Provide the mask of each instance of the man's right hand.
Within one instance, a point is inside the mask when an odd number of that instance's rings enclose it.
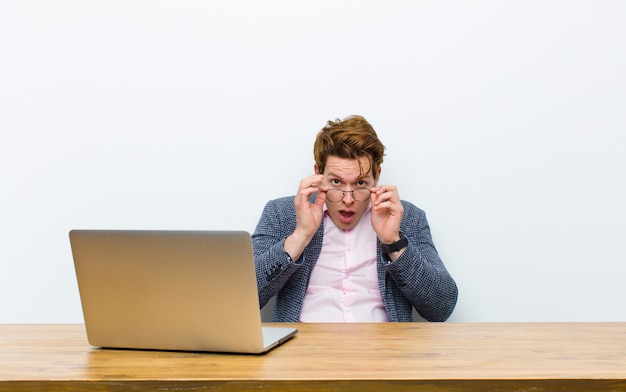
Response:
[[[326,198],[326,190],[322,185],[323,175],[316,174],[301,180],[294,202],[296,214],[296,227],[293,233],[285,239],[284,249],[290,256],[295,261],[299,259],[304,249],[309,243],[322,222],[323,214],[323,208]],[[310,200],[314,193],[318,193],[315,202],[311,204]]]

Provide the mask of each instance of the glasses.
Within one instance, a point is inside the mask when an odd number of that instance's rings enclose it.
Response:
[[[358,188],[350,191],[346,191],[339,189],[330,189],[326,191],[326,195],[327,199],[331,202],[339,202],[343,200],[346,193],[350,193],[354,201],[359,202],[363,202],[369,200],[371,194],[371,190],[367,188]]]

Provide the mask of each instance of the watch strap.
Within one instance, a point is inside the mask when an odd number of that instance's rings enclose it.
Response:
[[[393,243],[389,244],[384,244],[382,243],[380,244],[382,252],[387,254],[395,252],[400,250],[404,248],[408,245],[408,241],[407,237],[400,233],[400,239],[397,241]]]

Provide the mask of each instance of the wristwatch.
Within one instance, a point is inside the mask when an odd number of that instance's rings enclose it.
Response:
[[[400,250],[404,248],[408,245],[408,239],[401,232],[400,234],[400,239],[397,241],[393,243],[389,244],[385,244],[381,243],[381,248],[382,252],[387,254],[395,252]]]

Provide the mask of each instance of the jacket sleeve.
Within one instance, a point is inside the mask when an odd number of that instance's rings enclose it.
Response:
[[[291,260],[284,250],[284,242],[286,237],[292,233],[295,228],[295,210],[293,210],[293,198],[285,198],[271,201],[266,204],[261,217],[252,236],[257,284],[260,306],[263,307],[286,283],[294,272],[299,268],[300,262]]]
[[[432,239],[429,225],[424,212],[412,204],[404,201],[405,211],[401,228],[402,233],[407,237],[409,242],[405,251],[394,263],[383,254],[386,272],[391,276],[404,296],[410,301],[420,316],[429,321],[444,321],[448,319],[455,307],[458,295],[458,289],[454,280],[447,270],[439,256]]]

